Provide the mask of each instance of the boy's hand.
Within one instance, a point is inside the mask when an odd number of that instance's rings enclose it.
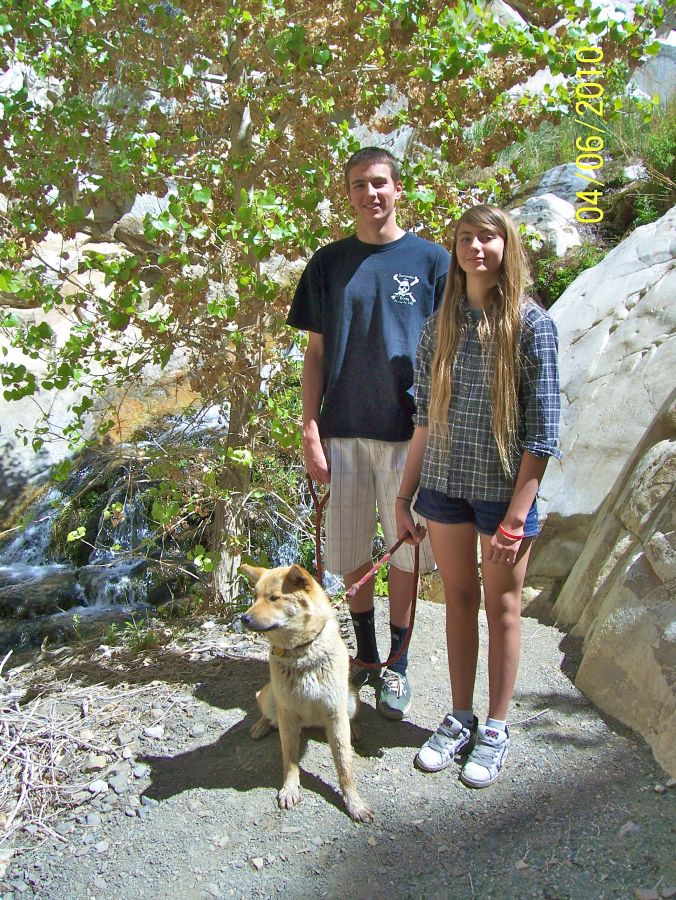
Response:
[[[313,482],[320,484],[325,484],[330,482],[330,468],[324,448],[318,435],[315,437],[305,437],[303,441],[304,456],[306,468],[309,475]]]

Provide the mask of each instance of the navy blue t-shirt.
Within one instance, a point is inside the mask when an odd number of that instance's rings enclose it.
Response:
[[[450,259],[449,253],[442,247],[407,232],[401,238],[383,245],[367,244],[352,236],[320,248],[310,260],[298,284],[287,321],[293,327],[322,334],[324,346],[324,389],[320,420],[321,437],[359,437],[393,442],[407,440],[412,436],[414,405],[412,390],[415,355],[423,324],[441,303]]]

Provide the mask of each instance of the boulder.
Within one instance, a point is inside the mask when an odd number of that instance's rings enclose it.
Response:
[[[659,51],[638,69],[632,77],[629,84],[639,92],[650,99],[656,94],[662,103],[666,104],[673,96],[676,91],[676,44],[673,39],[674,31],[670,40],[659,39]]]
[[[535,197],[551,194],[572,204],[577,203],[576,193],[588,189],[588,182],[584,179],[589,177],[589,171],[580,170],[574,163],[567,163],[556,166],[543,174],[534,192]]]
[[[549,464],[541,489],[541,511],[547,519],[549,535],[538,541],[533,551],[532,572],[542,573],[546,559],[556,577],[567,576],[566,565],[580,553],[594,518],[617,478],[660,413],[673,388],[673,378],[667,375],[676,371],[676,268],[676,207],[658,221],[637,229],[594,267],[583,272],[549,310],[558,327],[562,401],[561,437],[562,461]],[[562,560],[561,540],[571,536],[572,543]]]
[[[623,471],[597,516],[585,545],[559,595],[553,610],[557,623],[583,639],[582,657],[575,684],[601,708],[641,734],[652,748],[657,760],[671,776],[676,775],[676,691],[676,505],[673,498],[676,481],[676,406],[670,405],[664,412],[659,430],[671,432],[671,436],[651,444],[658,431],[651,433]]]
[[[557,257],[563,257],[568,250],[581,244],[579,233],[576,226],[575,209],[574,205],[551,192],[528,198],[522,206],[510,210],[510,214],[516,222],[528,225],[536,231]]]

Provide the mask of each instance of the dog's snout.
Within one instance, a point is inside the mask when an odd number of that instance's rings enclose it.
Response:
[[[244,627],[249,628],[251,627],[252,620],[250,615],[245,613],[241,616],[241,621]]]

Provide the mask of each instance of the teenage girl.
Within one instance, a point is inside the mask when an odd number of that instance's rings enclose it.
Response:
[[[461,769],[461,781],[476,788],[494,783],[505,763],[509,745],[507,714],[515,683],[520,651],[521,596],[531,544],[539,529],[535,498],[550,455],[560,459],[557,447],[559,408],[556,327],[547,313],[525,294],[528,266],[519,235],[510,217],[494,206],[482,205],[469,209],[458,221],[443,306],[424,326],[417,352],[415,381],[416,423],[396,504],[397,535],[418,544],[426,530],[414,523],[410,508],[417,491],[415,511],[425,519],[445,591],[447,644],[453,708],[416,755],[416,765],[432,773],[447,767],[460,752],[474,744]],[[478,651],[478,620],[480,589],[477,559],[477,531],[481,548],[483,593],[488,626],[489,713],[485,725],[479,725],[472,709]]]

